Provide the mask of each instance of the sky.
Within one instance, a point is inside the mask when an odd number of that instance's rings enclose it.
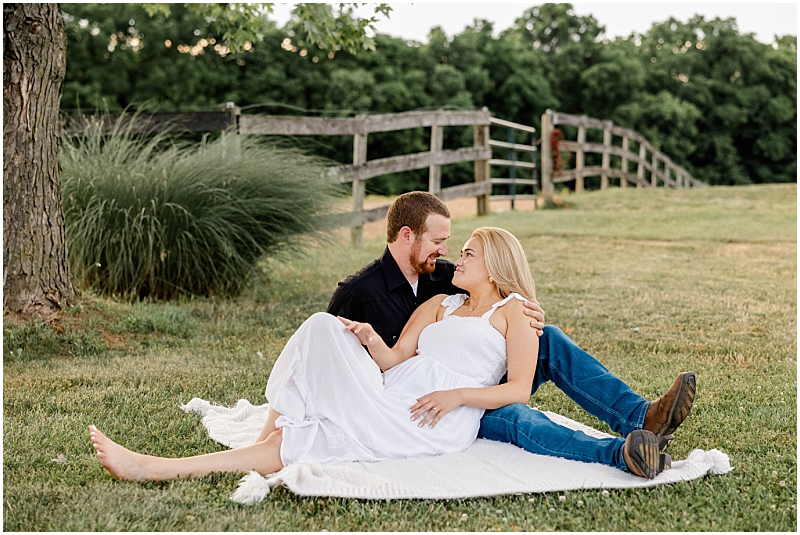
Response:
[[[572,3],[575,13],[580,16],[592,15],[602,25],[606,27],[604,38],[627,37],[633,32],[646,33],[654,23],[666,21],[670,16],[684,22],[697,14],[703,15],[707,21],[716,17],[736,19],[740,33],[754,33],[757,40],[768,44],[773,42],[775,35],[797,34],[797,3],[658,3],[639,2],[635,3]],[[419,2],[411,3],[388,2],[393,8],[389,18],[376,24],[376,29],[380,33],[426,43],[431,28],[440,25],[449,37],[459,33],[476,18],[486,19],[494,23],[495,31],[499,33],[511,26],[526,9],[545,2],[523,2],[509,3]],[[287,21],[291,4],[275,4],[273,17],[280,25]]]

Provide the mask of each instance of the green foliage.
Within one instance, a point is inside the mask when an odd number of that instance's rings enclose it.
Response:
[[[263,25],[263,12],[272,13],[272,4],[250,3],[189,3],[183,5],[190,11],[212,23],[222,32],[222,40],[228,48],[235,52],[240,51],[245,43],[254,41],[258,39],[259,31]],[[164,17],[170,17],[172,10],[171,4],[142,4],[142,6],[150,16],[160,15]]]
[[[316,216],[328,209],[336,191],[320,160],[294,150],[280,149],[243,136],[229,135],[193,146],[170,143],[166,134],[138,138],[121,117],[108,137],[103,135],[98,124],[90,123],[84,136],[64,139],[62,155],[64,209],[71,266],[76,280],[103,294],[139,298],[171,299],[181,295],[235,295],[247,281],[256,261],[262,256],[293,245],[296,235],[316,230]]]
[[[248,55],[246,51],[235,54],[222,44],[222,32],[209,20],[180,4],[164,5],[170,9],[170,16],[157,13],[151,17],[142,5],[134,4],[62,4],[69,45],[67,62],[70,75],[65,79],[62,100],[62,111],[72,115],[95,110],[107,110],[112,113],[120,113],[133,103],[140,108],[152,107],[170,110],[206,109],[223,104],[234,97],[229,88],[237,85],[239,77],[238,62],[244,62]],[[261,31],[269,34],[270,26],[266,19],[259,19],[263,27]]]
[[[677,155],[687,167],[711,184],[737,184],[796,181],[796,50],[791,49],[791,39],[780,41],[786,44],[777,48],[757,42],[751,35],[740,35],[734,19],[715,19],[707,21],[701,16],[696,16],[685,23],[672,19],[654,25],[647,34],[639,37],[640,44],[634,50],[646,68],[646,93],[655,94],[665,91],[694,106],[699,113],[696,132],[686,131],[676,125],[668,135],[674,139],[685,138],[694,150]],[[625,105],[629,108],[642,104],[648,108],[645,94]]]
[[[367,30],[375,31],[374,25],[379,19],[379,14],[388,17],[391,9],[388,4],[373,4],[374,10],[374,15],[367,18],[358,18],[354,16],[354,7],[359,4],[339,4],[339,10],[336,14],[331,5],[323,3],[302,3],[296,5],[293,11],[296,20],[301,20],[308,44],[324,49],[339,46],[352,54],[356,54],[359,49],[368,50],[375,50],[375,43],[373,39],[366,35]]]
[[[576,16],[570,3],[552,3],[529,8],[516,21],[514,31],[524,35],[526,40],[530,42],[534,48],[540,49],[550,56],[554,57],[577,44],[593,44],[605,30],[593,16]]]
[[[341,4],[335,13],[331,5],[315,3],[307,4],[300,3],[293,8],[293,17],[302,23],[308,43],[323,49],[340,46],[354,54],[360,49],[375,50],[374,40],[366,34],[368,30],[375,31],[374,25],[379,19],[379,15],[387,16],[392,9],[386,4],[374,4],[374,16],[363,18],[354,17],[354,8],[357,4]],[[273,11],[273,3],[189,3],[183,5],[190,11],[212,23],[222,32],[222,39],[226,46],[234,52],[241,51],[246,43],[251,43],[259,40],[264,21],[264,15]],[[171,17],[173,7],[169,4],[142,4],[149,16]]]
[[[374,76],[369,72],[363,69],[355,70],[339,70],[332,72],[327,94],[327,108],[339,110],[346,115],[365,110],[371,109],[373,100],[372,100],[375,84]]]
[[[670,19],[653,25],[647,32],[612,41],[602,40],[604,28],[591,16],[577,15],[570,4],[545,4],[524,9],[513,26],[498,35],[489,21],[477,20],[454,37],[435,27],[424,44],[378,34],[371,38],[374,52],[354,54],[365,46],[347,47],[349,31],[366,31],[373,16],[356,22],[349,10],[324,4],[303,4],[285,28],[278,28],[265,17],[259,19],[258,39],[237,53],[213,51],[224,37],[218,23],[181,4],[170,5],[170,16],[149,17],[142,6],[110,4],[65,4],[69,42],[67,75],[62,101],[63,108],[109,108],[113,112],[131,105],[157,107],[165,111],[212,110],[231,100],[249,113],[351,115],[436,108],[463,109],[487,108],[497,117],[538,127],[541,114],[548,109],[614,120],[618,125],[640,130],[675,161],[711,185],[796,181],[796,93],[797,53],[795,36],[777,37],[774,48],[738,31],[734,20],[706,20],[700,15],[685,21]],[[419,129],[369,137],[369,159],[428,149],[430,131]],[[352,142],[332,136],[325,140],[294,139],[289,142],[343,163],[352,162]],[[366,187],[380,195],[427,187],[425,172],[371,179]],[[469,181],[468,171],[459,166],[443,166],[443,185]],[[308,34],[323,29],[342,43],[321,43]],[[462,141],[462,134],[447,132],[445,143]],[[339,21],[347,32],[337,34]],[[387,11],[376,6],[376,16]]]
[[[580,77],[583,90],[582,94],[583,100],[582,109],[591,110],[595,117],[610,118],[616,109],[633,101],[644,88],[646,76],[644,67],[632,53],[629,47],[619,47],[605,47],[599,57],[599,61],[582,72]],[[672,132],[674,128],[669,128],[667,134]]]
[[[698,123],[701,118],[701,113],[692,103],[687,102],[667,91],[662,91],[655,95],[644,94],[635,102],[623,104],[616,109],[614,116],[617,121],[630,127],[644,135],[657,149],[669,155],[693,154],[696,148],[695,144],[698,134]],[[680,131],[683,135],[679,136],[670,135],[676,130]],[[696,172],[691,166],[687,169],[691,172]]]

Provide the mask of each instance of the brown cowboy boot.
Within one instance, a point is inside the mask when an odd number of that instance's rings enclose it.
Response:
[[[623,450],[623,458],[629,470],[635,475],[651,479],[655,477],[661,472],[671,466],[671,460],[667,454],[660,453],[659,449],[658,440],[652,432],[644,430],[636,430],[627,435]]]
[[[648,405],[644,422],[643,429],[651,432],[660,439],[668,435],[672,435],[680,424],[686,419],[694,401],[696,390],[696,380],[694,372],[684,372],[678,375],[670,389],[662,396]]]

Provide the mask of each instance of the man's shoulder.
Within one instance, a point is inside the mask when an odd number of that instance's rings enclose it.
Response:
[[[377,277],[382,276],[382,270],[380,260],[380,258],[365,266],[355,273],[348,276],[343,281],[339,282],[339,286],[349,289],[351,291],[355,291],[365,283],[372,282]]]

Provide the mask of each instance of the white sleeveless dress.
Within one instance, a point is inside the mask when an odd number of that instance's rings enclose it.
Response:
[[[475,441],[484,409],[462,406],[443,416],[434,428],[418,426],[420,418],[412,422],[409,409],[419,397],[432,392],[466,387],[477,388],[496,385],[507,371],[506,340],[488,321],[493,311],[513,298],[524,300],[519,294],[514,294],[495,304],[483,317],[459,317],[450,314],[465,302],[467,295],[457,294],[444,299],[442,304],[446,309],[443,319],[426,327],[421,333],[416,355],[383,373],[357,339],[336,317],[326,313],[313,314],[292,336],[276,362],[268,381],[265,394],[272,408],[282,414],[275,423],[282,431],[281,459],[284,466],[295,463],[329,463],[347,461],[373,461],[433,455],[464,450]]]

